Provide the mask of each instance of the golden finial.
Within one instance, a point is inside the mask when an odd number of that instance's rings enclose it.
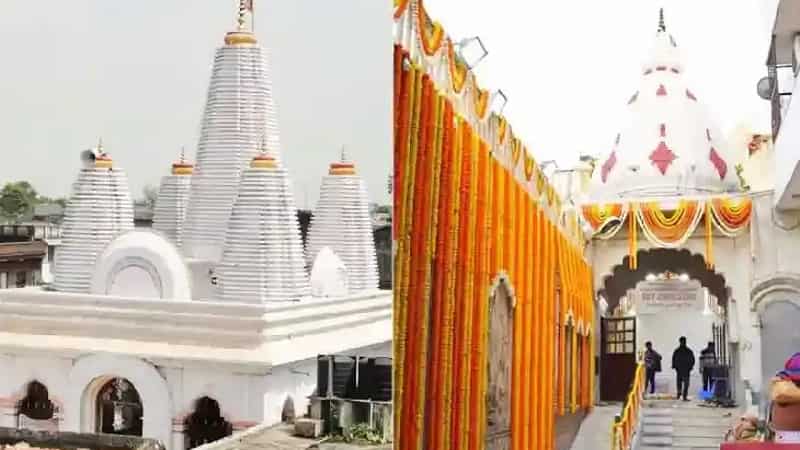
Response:
[[[102,137],[99,137],[98,139],[98,143],[96,149],[96,150],[98,154],[102,154],[103,152],[103,141]]]
[[[181,146],[180,156],[178,161],[172,164],[172,175],[189,175],[193,174],[193,164],[187,163],[185,157],[185,147]]]
[[[351,162],[347,156],[344,145],[342,145],[340,152],[340,162],[335,162],[330,165],[329,174],[332,175],[356,175],[355,167],[354,163]]]
[[[658,32],[666,32],[666,27],[664,19],[664,11],[662,6],[659,11],[659,17]]]
[[[259,147],[259,151],[258,155],[256,155],[251,163],[251,168],[270,169],[276,168],[277,164],[275,159],[268,148],[267,143],[266,136],[263,136],[260,141]]]
[[[225,43],[228,45],[248,45],[256,44],[257,41],[251,30],[247,30],[245,25],[246,21],[246,15],[249,13],[252,19],[253,7],[252,0],[240,0],[239,4],[237,22],[238,23],[237,30],[226,34],[225,39]]]

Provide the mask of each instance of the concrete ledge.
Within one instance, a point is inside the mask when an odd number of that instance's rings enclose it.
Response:
[[[0,444],[16,444],[24,441],[34,447],[57,448],[55,449],[70,450],[86,449],[95,450],[165,450],[164,445],[159,441],[137,437],[103,434],[34,431],[0,427]]]

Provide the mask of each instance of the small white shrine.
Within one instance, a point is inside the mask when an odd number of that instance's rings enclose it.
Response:
[[[62,246],[57,250],[53,289],[31,288],[0,290],[0,426],[141,436],[161,440],[169,450],[185,450],[261,423],[279,423],[286,408],[302,415],[317,384],[316,357],[320,354],[344,353],[363,356],[391,356],[392,292],[377,290],[373,237],[366,213],[366,194],[360,181],[346,176],[348,188],[324,190],[317,209],[322,218],[330,207],[358,213],[337,225],[340,257],[321,251],[322,263],[304,257],[288,170],[280,162],[277,124],[266,55],[244,23],[247,11],[242,1],[238,29],[226,35],[224,46],[216,52],[194,168],[182,158],[160,185],[153,230],[134,230],[132,204],[125,176],[101,146],[82,155],[84,161],[65,214]],[[319,289],[312,295],[308,271],[313,264]],[[341,273],[354,274],[349,286]]]

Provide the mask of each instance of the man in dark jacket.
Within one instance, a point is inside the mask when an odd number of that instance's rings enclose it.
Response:
[[[652,343],[648,341],[645,344],[646,350],[644,356],[644,360],[646,375],[646,380],[645,391],[649,388],[651,394],[653,394],[655,389],[655,374],[661,371],[661,355],[656,352],[652,347]]]
[[[684,401],[687,401],[690,374],[694,367],[695,363],[695,358],[693,352],[686,345],[686,337],[680,337],[678,347],[674,352],[672,358],[672,367],[676,372],[678,398],[682,397]]]

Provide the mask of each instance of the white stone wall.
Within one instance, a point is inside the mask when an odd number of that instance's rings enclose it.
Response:
[[[308,407],[308,396],[312,395],[316,385],[316,358],[275,366],[266,373],[246,373],[209,364],[188,363],[172,366],[156,366],[145,360],[120,355],[90,354],[76,358],[60,357],[56,354],[33,354],[21,352],[17,354],[7,353],[0,357],[0,426],[15,427],[17,423],[15,403],[23,397],[29,381],[37,380],[48,388],[50,398],[58,407],[59,430],[91,433],[94,429],[93,399],[101,385],[112,377],[123,377],[131,381],[140,395],[143,404],[144,430],[145,437],[158,439],[165,443],[168,450],[183,450],[183,421],[194,409],[196,400],[204,396],[210,397],[218,402],[223,416],[237,429],[243,429],[261,423],[280,423],[284,403],[288,396],[293,399],[297,416],[303,415]],[[391,341],[364,348],[350,350],[340,353],[364,356],[391,356]]]

